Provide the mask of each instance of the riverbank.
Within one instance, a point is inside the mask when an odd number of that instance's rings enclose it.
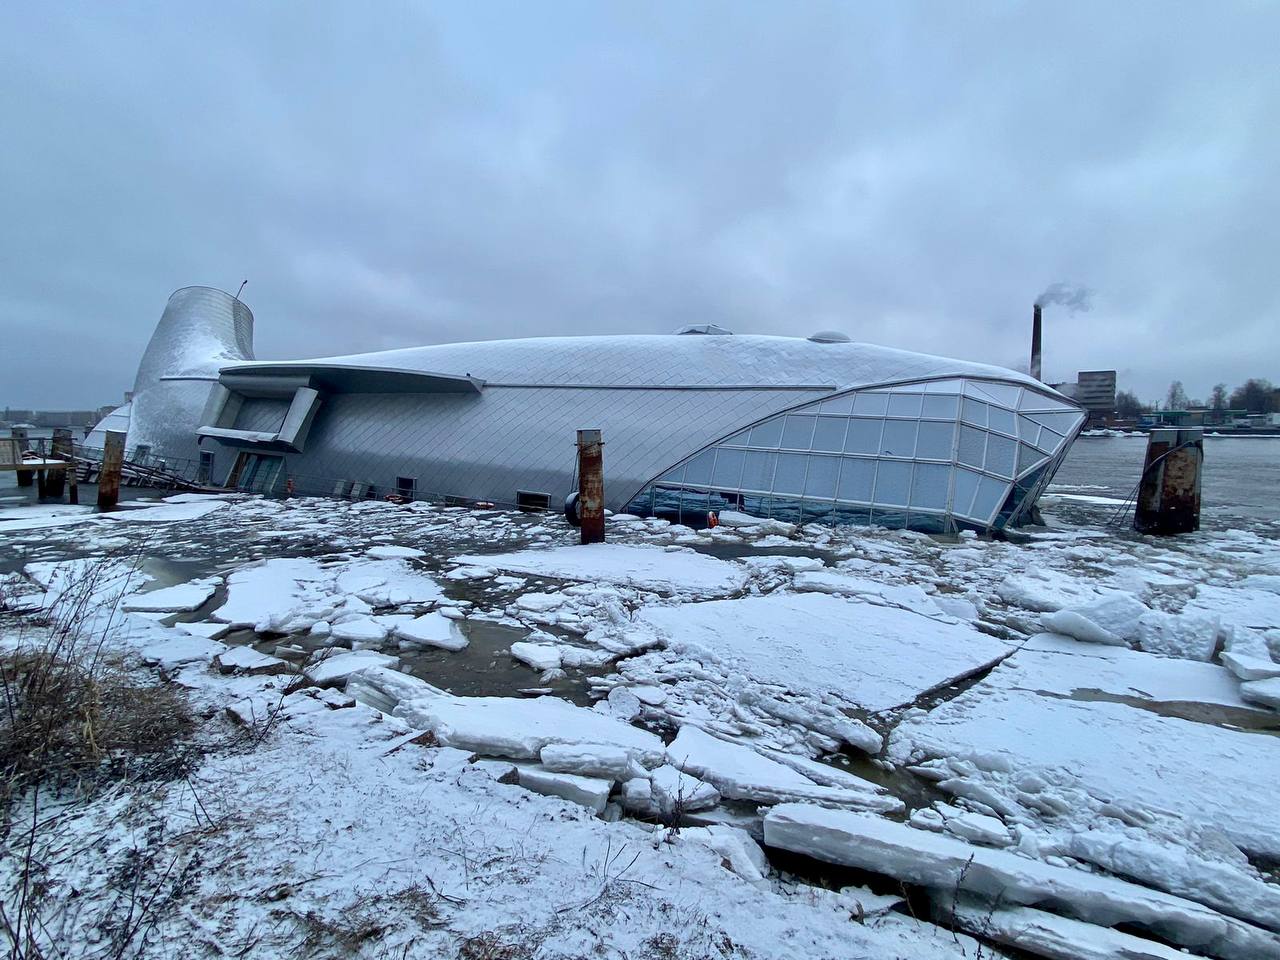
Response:
[[[44,506],[0,514],[8,594],[47,606],[88,569],[118,571],[95,577],[89,629],[143,678],[185,690],[197,719],[192,765],[179,780],[119,784],[82,798],[44,796],[45,825],[35,838],[54,943],[91,936],[119,901],[129,864],[173,865],[142,876],[155,891],[145,955],[235,955],[496,956],[974,956],[960,929],[1033,951],[1083,917],[1088,937],[1156,950],[1133,924],[1212,956],[1274,946],[1280,836],[1266,811],[1280,752],[1267,676],[1280,673],[1270,629],[1280,618],[1280,523],[1159,541],[1106,529],[1107,503],[1062,501],[1070,515],[1018,544],[861,529],[794,528],[778,523],[700,531],[615,516],[608,546],[582,549],[557,517],[364,502],[178,496],[105,514]],[[979,902],[992,891],[944,864],[1001,856],[982,871],[1010,893],[998,912]],[[4,616],[6,643],[41,637],[29,611]],[[1060,891],[1049,910],[1020,873],[1035,868]],[[1093,879],[1118,873],[1100,913]],[[6,890],[24,858],[6,857]],[[8,839],[10,853],[22,850],[21,826]]]

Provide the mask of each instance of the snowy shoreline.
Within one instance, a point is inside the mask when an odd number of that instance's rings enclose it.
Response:
[[[954,928],[1048,957],[1064,937],[1086,956],[1175,955],[1166,942],[1212,957],[1280,956],[1280,831],[1268,804],[1280,766],[1280,545],[1274,525],[1160,541],[1059,525],[1018,544],[875,530],[761,525],[695,532],[658,521],[611,517],[609,545],[581,549],[557,518],[427,506],[182,496],[106,517],[39,507],[5,513],[0,546],[22,560],[23,574],[0,574],[13,607],[47,605],[85,566],[145,549],[147,563],[99,580],[111,644],[187,690],[205,715],[199,737],[212,743],[271,722],[251,751],[212,749],[189,783],[150,787],[146,805],[113,794],[67,810],[68,831],[115,830],[111,850],[55,870],[54,889],[109,892],[95,875],[148,829],[174,833],[198,794],[219,797],[228,819],[187,899],[157,926],[154,956],[178,956],[187,936],[249,956],[270,956],[301,938],[298,918],[424,890],[439,926],[400,913],[366,948],[458,954],[469,938],[536,930],[537,956],[574,955],[596,942],[617,955],[656,953],[675,915],[686,917],[679,956],[722,955],[723,937],[752,956],[973,956],[976,944]],[[821,890],[769,865],[771,847],[864,871],[876,889]],[[235,894],[253,863],[254,887],[288,886],[288,909]],[[452,663],[470,659],[472,688],[492,664],[491,687],[457,695]],[[902,905],[901,883],[937,910],[932,922]],[[482,649],[480,627],[513,639]],[[168,583],[161,560],[195,575]],[[0,620],[0,638],[13,635],[22,612]],[[1108,510],[1103,498],[1076,496],[1081,509]],[[581,691],[581,706],[543,691]]]

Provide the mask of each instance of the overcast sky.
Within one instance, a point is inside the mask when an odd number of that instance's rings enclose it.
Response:
[[[1077,369],[1118,368],[1121,382],[1149,400],[1179,376],[1193,399],[1253,375],[1280,381],[1280,66],[1280,5],[1268,2],[605,4],[104,4],[0,4],[0,406],[94,406],[120,398],[171,290],[191,283],[246,290],[260,358],[320,356],[446,341],[535,335],[670,331],[689,322],[716,322],[740,333],[804,334],[833,327],[861,340],[1007,365],[1026,365],[1032,300],[1053,281],[1075,281],[1095,291],[1089,313],[1046,309],[1045,379],[1072,379]]]

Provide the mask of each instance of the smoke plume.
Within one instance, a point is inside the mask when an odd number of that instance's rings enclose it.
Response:
[[[1080,285],[1064,282],[1056,282],[1049,285],[1036,299],[1036,305],[1043,306],[1054,304],[1066,307],[1069,312],[1087,312],[1091,306],[1092,290]]]

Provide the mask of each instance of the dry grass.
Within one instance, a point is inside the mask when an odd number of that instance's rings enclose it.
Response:
[[[302,932],[302,940],[296,946],[292,954],[302,957],[348,957],[356,955],[389,933],[403,928],[407,919],[424,931],[443,925],[439,909],[439,898],[428,886],[413,884],[393,894],[379,894],[361,897],[340,911],[336,917],[326,916],[315,910],[304,912],[285,911],[281,914],[290,917]],[[402,948],[406,955],[410,955],[414,942],[411,938]],[[396,951],[388,948],[381,951],[379,955],[396,956]]]
[[[189,865],[177,854],[160,859],[139,849],[108,882],[113,896],[98,915],[84,921],[96,932],[96,943],[60,938],[56,931],[85,912],[74,900],[64,902],[50,892],[51,872],[72,847],[64,824],[76,804],[110,782],[178,779],[186,775],[195,753],[190,743],[194,723],[183,691],[127,664],[108,642],[117,624],[120,597],[139,582],[140,554],[99,558],[68,564],[38,610],[0,596],[0,854],[11,857],[6,889],[0,892],[0,937],[12,960],[35,960],[49,956],[122,957],[140,950],[160,913],[186,888]]]
[[[458,945],[457,957],[461,960],[526,960],[533,955],[535,948],[534,944],[517,939],[508,939],[497,931],[490,930],[481,932],[475,936],[464,938]]]
[[[185,699],[177,687],[140,681],[113,659],[80,657],[73,648],[51,641],[43,646],[26,647],[0,655],[0,772],[6,801],[39,784],[57,791],[82,788],[89,782],[144,770],[155,774],[157,765],[181,774],[180,746],[193,725]],[[6,802],[0,808],[0,829],[4,825]]]

